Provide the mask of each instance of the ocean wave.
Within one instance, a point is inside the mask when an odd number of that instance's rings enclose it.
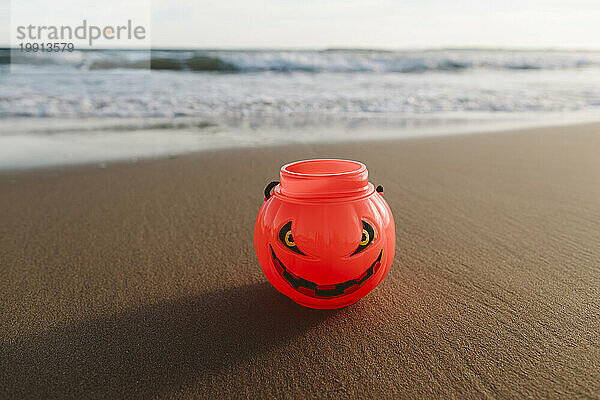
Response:
[[[31,117],[54,118],[198,118],[204,120],[256,117],[261,118],[282,118],[304,116],[392,116],[431,115],[447,113],[511,113],[564,112],[596,110],[600,107],[600,87],[589,83],[597,79],[598,69],[588,69],[575,72],[568,70],[546,71],[534,74],[505,71],[484,71],[479,73],[443,74],[432,74],[425,79],[413,74],[363,74],[352,76],[333,73],[303,74],[262,73],[256,74],[180,74],[94,74],[0,74],[0,118],[24,118]],[[187,123],[182,125],[158,126],[144,126],[140,129],[191,129]],[[125,123],[122,130],[136,130]]]
[[[382,51],[378,50],[350,50],[332,49],[320,51],[278,51],[272,50],[254,51],[163,50],[143,51],[128,50],[124,51],[109,50],[77,51],[60,56],[46,53],[21,53],[21,51],[0,50],[0,64],[23,64],[69,68],[80,70],[146,69],[159,70],[237,73],[256,72],[297,72],[318,73],[322,72],[343,73],[363,72],[384,73],[403,73],[448,72],[481,69],[504,70],[536,70],[577,69],[592,66],[600,66],[600,52],[465,50]]]
[[[62,55],[34,55],[24,68],[34,74],[8,73],[8,65],[0,65],[0,117],[17,118],[37,117],[48,118],[196,118],[204,120],[228,120],[232,118],[282,118],[304,116],[364,116],[375,117],[435,115],[449,113],[520,113],[597,111],[600,106],[600,87],[594,84],[600,71],[600,52],[484,51],[449,50],[389,52],[357,50],[299,51],[180,51],[156,50],[152,52],[114,51],[79,51]],[[164,70],[153,74],[122,73],[126,69],[139,69],[145,67]],[[92,70],[88,73],[69,73],[78,70]],[[180,129],[175,126],[157,128]],[[18,55],[14,62],[22,62]],[[125,126],[126,131],[136,127]]]
[[[217,57],[201,56],[195,56],[188,59],[172,58],[150,58],[149,60],[129,61],[105,61],[101,60],[92,62],[89,66],[89,70],[99,70],[123,68],[124,69],[144,69],[182,71],[186,70],[193,71],[212,71],[231,72],[236,71],[236,67],[233,65],[224,61]]]

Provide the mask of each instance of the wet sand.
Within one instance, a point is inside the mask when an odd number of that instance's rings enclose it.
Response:
[[[0,398],[345,398],[349,397],[472,398],[600,398],[600,124],[486,134],[352,144],[301,145],[260,149],[219,151],[169,159],[91,166],[0,173]],[[383,186],[396,220],[396,256],[391,271],[379,287],[355,305],[334,312],[303,309],[276,292],[265,280],[254,256],[252,230],[265,184],[277,178],[279,167],[287,161],[324,156],[357,159],[367,163],[372,183]]]

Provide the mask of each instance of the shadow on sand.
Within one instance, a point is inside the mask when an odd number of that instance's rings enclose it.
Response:
[[[174,388],[180,388],[208,377],[213,373],[229,366],[236,366],[243,360],[283,344],[331,316],[333,312],[316,311],[297,306],[265,283],[244,286],[210,294],[151,305],[105,318],[67,327],[53,328],[41,335],[3,345],[0,370],[0,398],[75,398],[106,397],[110,398],[153,397]]]

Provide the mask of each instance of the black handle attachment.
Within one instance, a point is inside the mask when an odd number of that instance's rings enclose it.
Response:
[[[272,189],[280,183],[279,181],[271,181],[266,187],[264,191],[265,196],[265,200],[267,200],[270,198]]]
[[[383,186],[380,185],[376,187],[376,191],[379,193],[383,193],[384,191],[384,190]]]

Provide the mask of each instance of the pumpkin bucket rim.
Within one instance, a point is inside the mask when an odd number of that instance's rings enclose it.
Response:
[[[368,181],[368,171],[366,165],[359,161],[343,159],[325,158],[321,159],[310,159],[297,161],[283,165],[280,171],[280,187],[275,191],[284,196],[294,198],[346,198],[366,195],[372,191],[371,186]]]

